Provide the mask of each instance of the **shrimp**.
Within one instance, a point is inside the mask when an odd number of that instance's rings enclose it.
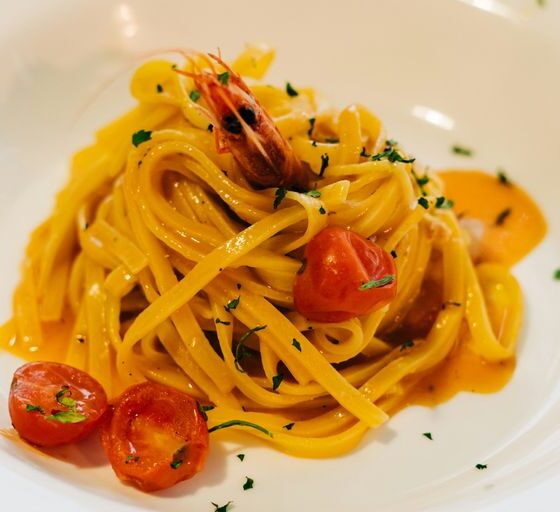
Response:
[[[176,71],[193,79],[195,85],[209,109],[203,109],[211,121],[216,135],[218,151],[223,152],[230,152],[243,170],[246,177],[250,183],[260,188],[279,187],[305,189],[309,182],[308,171],[302,161],[298,159],[290,145],[280,132],[269,115],[259,103],[242,78],[236,73],[219,57],[212,54],[199,56],[208,64],[211,71],[201,70],[192,57],[186,55],[193,65],[194,72]],[[218,63],[225,71],[219,74],[215,70],[214,62]]]

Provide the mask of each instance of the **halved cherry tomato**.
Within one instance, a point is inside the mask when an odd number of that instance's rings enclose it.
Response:
[[[82,439],[92,432],[100,422],[107,409],[107,396],[101,385],[92,377],[82,371],[67,365],[53,362],[32,362],[21,367],[14,373],[9,396],[9,408],[12,424],[22,438],[33,444],[45,447],[71,443]]]
[[[188,395],[173,388],[150,382],[145,382],[131,387],[122,394],[115,405],[111,421],[103,425],[102,440],[105,451],[117,476],[123,481],[131,483],[148,492],[167,488],[192,477],[202,469],[208,452],[208,430],[206,422],[197,405],[196,401]]]
[[[396,293],[396,269],[392,256],[376,244],[356,233],[339,227],[327,227],[310,240],[305,249],[305,263],[302,273],[297,275],[293,291],[296,310],[310,320],[322,322],[338,322],[369,313],[391,301]],[[367,282],[376,286],[363,288]]]

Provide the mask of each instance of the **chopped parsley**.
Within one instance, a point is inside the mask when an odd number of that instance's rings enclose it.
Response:
[[[64,395],[71,394],[69,387],[66,385],[61,387],[60,391],[57,392],[55,396],[57,402],[62,405],[74,411],[76,407],[76,403],[74,399]]]
[[[246,481],[243,485],[243,490],[248,490],[253,488],[254,484],[254,480],[248,477],[246,477]]]
[[[247,339],[255,333],[266,328],[268,326],[264,325],[265,326],[257,326],[251,329],[246,332],[239,338],[236,349],[234,362],[237,370],[243,373],[245,372],[239,363],[247,354],[247,349],[244,344]]]
[[[413,340],[411,339],[409,340],[407,340],[401,344],[400,349],[401,352],[409,348],[412,348],[415,344]]]
[[[413,168],[411,171],[414,178],[423,196],[424,196],[428,195],[424,187],[429,183],[430,179],[428,175],[424,173],[424,176],[420,177],[417,174]]]
[[[462,303],[454,301],[447,301],[442,304],[442,309],[445,309],[450,306],[455,307],[462,307]]]
[[[286,85],[286,93],[291,97],[295,97],[299,95],[299,92],[289,83],[291,82],[287,82]]]
[[[228,85],[230,76],[230,73],[227,71],[224,72],[217,75],[217,77],[218,81],[223,85]]]
[[[138,462],[140,459],[140,457],[139,456],[135,456],[131,454],[127,456],[124,462],[127,464]]]
[[[180,447],[173,455],[170,465],[171,468],[176,470],[177,469],[183,464],[187,448],[185,444],[184,446]]]
[[[485,464],[476,464],[476,469],[481,470],[487,469],[487,465]]]
[[[395,250],[391,250],[390,254],[395,260],[398,256],[397,252]]]
[[[560,268],[558,269],[554,272],[554,279],[556,280],[560,280]]]
[[[201,95],[199,91],[195,90],[192,90],[189,95],[189,97],[193,102],[197,102],[200,98]]]
[[[473,155],[473,150],[460,145],[452,145],[451,150],[454,154],[469,157]]]
[[[364,147],[362,147],[362,150],[359,156],[367,158],[369,158],[371,155],[367,153],[366,148]]]
[[[425,437],[430,440],[433,440],[432,434],[429,432],[424,432],[426,433],[421,434]]]
[[[213,132],[213,128],[214,128],[213,124],[209,123],[211,124],[208,124],[207,131],[211,133]]]
[[[244,460],[245,456],[245,454],[241,453],[242,454],[238,454],[236,455],[239,460],[242,461]]]
[[[232,501],[228,501],[225,505],[221,506],[213,502],[210,503],[215,507],[215,511],[213,512],[228,512],[228,507],[233,503]]]
[[[63,424],[70,424],[83,422],[87,419],[85,415],[74,411],[57,411],[51,415],[46,418],[48,420],[57,421]]]
[[[162,85],[161,84],[157,84],[156,89],[157,93],[162,93],[163,91],[164,90]]]
[[[372,280],[361,285],[360,284],[359,290],[363,291],[364,290],[368,290],[374,288],[382,287],[394,281],[394,276],[391,274],[389,274],[378,280]]]
[[[317,147],[317,141],[315,140],[312,141],[312,146],[315,147]]]
[[[495,221],[495,225],[497,226],[501,226],[505,223],[506,219],[510,216],[512,212],[511,208],[506,208],[498,214]]]
[[[274,209],[277,209],[280,204],[284,198],[285,198],[288,191],[285,187],[280,187],[276,189],[275,194],[275,198],[273,204]]]
[[[44,409],[40,406],[38,405],[26,404],[26,412],[34,412],[36,411],[40,413],[40,414],[44,414],[45,413]]]
[[[280,385],[284,378],[284,374],[280,373],[272,377],[273,389],[272,387],[273,391],[276,391]]]
[[[398,162],[405,163],[413,163],[415,160],[415,158],[407,159],[403,158],[401,154],[391,146],[389,148],[382,152],[375,155],[371,156],[371,161],[379,161],[385,158],[389,160],[392,163]]]
[[[324,207],[322,205],[319,209],[319,213],[322,215],[325,215],[327,213]]]
[[[509,178],[505,173],[503,169],[498,169],[497,174],[497,178],[500,184],[507,186],[512,186],[513,184],[511,180]]]
[[[424,209],[428,209],[429,207],[429,201],[424,197],[420,197],[418,200],[418,204],[424,208]]]
[[[294,427],[295,423],[294,422],[286,424],[281,428],[283,428],[289,431]]]
[[[219,318],[216,318],[215,323],[218,324],[222,324],[227,326],[231,324],[232,323],[228,321],[224,321]]]
[[[227,428],[234,426],[244,426],[256,429],[257,430],[272,438],[273,434],[268,430],[260,425],[250,422],[242,420],[234,419],[235,420],[230,420],[220,424],[214,426],[208,429],[208,434],[222,429]]]
[[[436,208],[443,209],[449,209],[453,207],[454,203],[453,201],[442,196],[438,197],[437,197],[435,205]]]
[[[236,299],[233,299],[228,302],[224,308],[227,312],[229,312],[235,309],[236,309],[239,304],[240,300],[240,299],[239,295]]]
[[[197,402],[197,406],[199,411],[203,417],[205,421],[208,421],[207,411],[213,410],[216,407],[213,405],[205,405],[198,403]]]
[[[321,155],[321,166],[320,170],[319,175],[321,178],[323,176],[325,171],[329,164],[329,155],[325,153],[326,154]]]
[[[152,132],[141,129],[132,135],[132,144],[136,147],[137,147],[142,143],[150,140]]]
[[[292,340],[292,346],[294,346],[297,350],[301,352],[302,350],[300,342],[294,338]]]
[[[310,126],[307,133],[309,137],[311,137],[314,127],[316,120],[317,119],[313,117],[309,119],[309,122]]]
[[[321,192],[315,189],[308,191],[305,193],[306,195],[314,198],[318,198],[321,197]]]

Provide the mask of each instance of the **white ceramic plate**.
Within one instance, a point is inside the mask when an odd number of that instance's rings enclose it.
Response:
[[[560,438],[556,431],[560,418],[560,347],[558,329],[560,285],[551,274],[560,264],[560,233],[558,147],[560,108],[560,5],[552,0],[542,9],[535,0],[499,1],[494,0],[274,1],[139,0],[130,2],[29,0],[18,3],[0,0],[0,58],[2,73],[0,83],[0,266],[1,272],[0,317],[9,317],[10,297],[18,275],[18,266],[29,231],[48,213],[56,190],[64,183],[69,155],[90,140],[93,130],[129,106],[126,83],[134,63],[132,56],[160,47],[185,46],[207,49],[219,47],[230,58],[248,41],[266,41],[278,48],[278,59],[271,73],[271,81],[315,85],[339,106],[357,100],[368,105],[386,121],[388,130],[421,160],[435,167],[454,166],[505,167],[512,179],[523,184],[541,205],[550,223],[548,238],[515,271],[525,291],[527,312],[516,375],[504,391],[488,396],[463,394],[437,409],[410,408],[391,420],[387,426],[369,434],[359,448],[343,458],[321,461],[294,459],[259,445],[213,443],[207,470],[197,478],[159,495],[146,495],[118,483],[98,451],[84,446],[67,456],[72,462],[47,458],[0,438],[0,484],[3,510],[110,510],[213,511],[212,501],[222,504],[232,499],[238,512],[323,511],[488,510],[557,510],[560,463]],[[0,404],[5,404],[10,376],[19,361],[0,354]],[[474,160],[453,156],[448,149],[456,142],[476,148]],[[241,487],[246,475],[255,479],[255,489],[244,492]],[[0,427],[10,426],[6,406],[0,406]],[[109,88],[101,86],[123,68],[120,78]],[[241,450],[247,455],[243,464],[233,455]],[[488,464],[488,470],[476,471],[476,463]],[[433,443],[420,435],[431,430]]]

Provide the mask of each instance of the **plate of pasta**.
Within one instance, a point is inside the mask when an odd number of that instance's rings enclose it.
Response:
[[[6,74],[0,89],[3,236],[0,348],[0,469],[6,503],[23,510],[192,510],[224,512],[268,510],[523,510],[523,499],[546,511],[560,473],[560,452],[555,433],[560,412],[560,355],[556,322],[560,297],[560,173],[556,172],[554,120],[559,117],[560,8],[543,2],[456,0],[347,2],[342,6],[287,1],[266,6],[250,0],[206,5],[177,1],[68,3],[52,1],[10,7],[11,18],[0,23]]]

